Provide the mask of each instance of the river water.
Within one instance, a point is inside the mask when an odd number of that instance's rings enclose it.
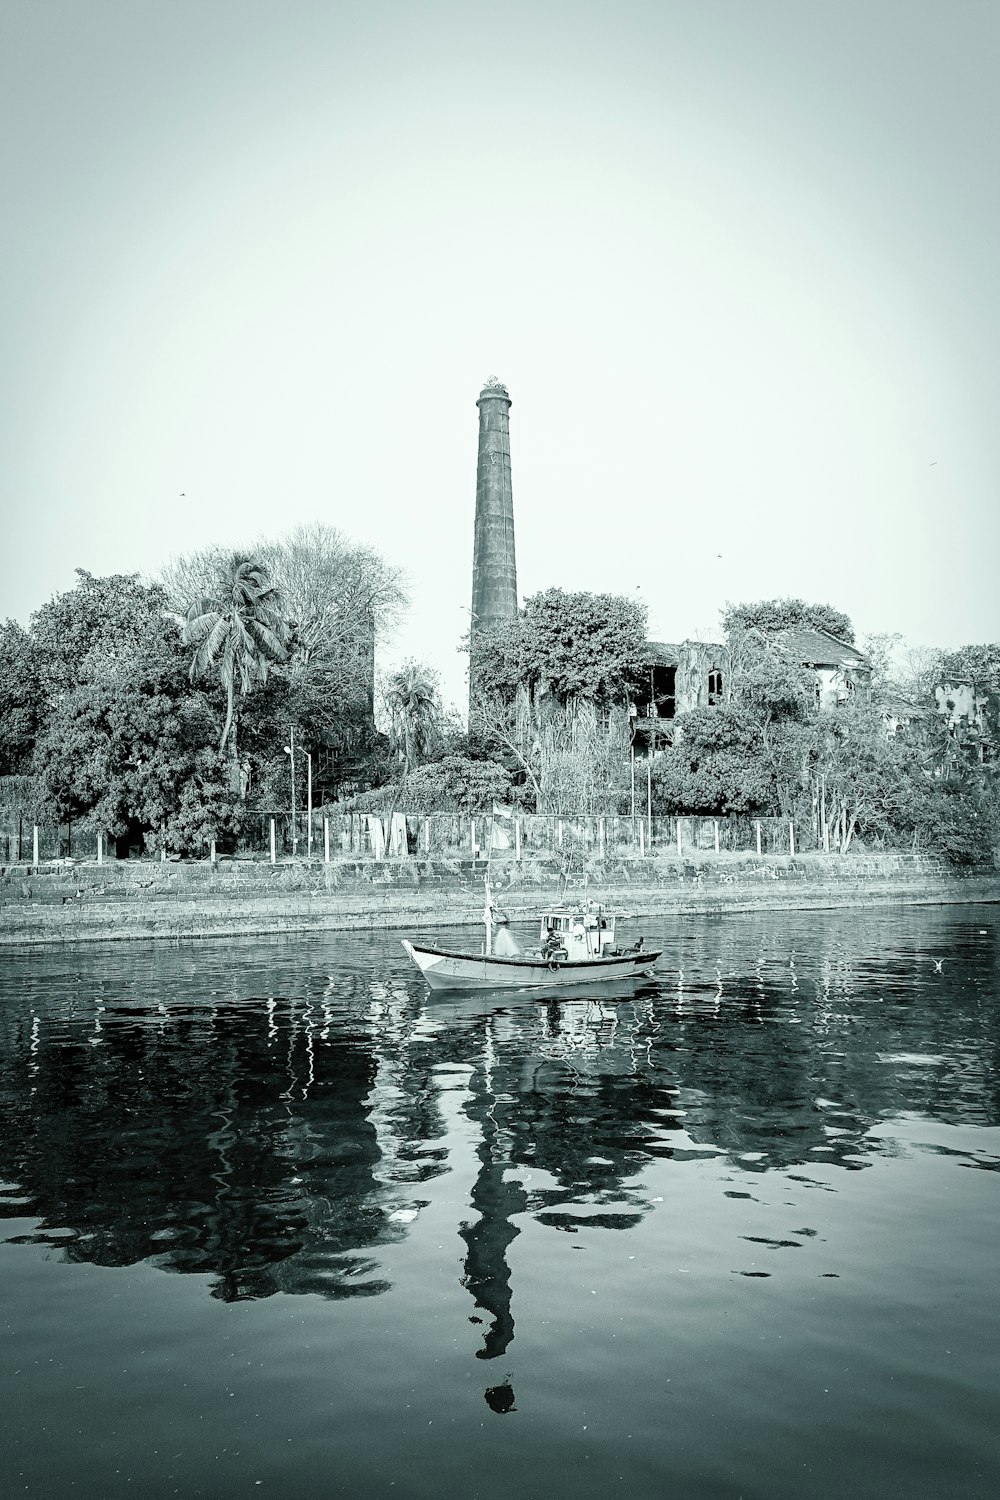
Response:
[[[0,955],[0,1430],[5,1494],[44,1497],[374,1497],[677,1496],[679,1500],[994,1497],[1000,1490],[1000,924],[995,906],[643,920],[622,929],[665,949],[658,975],[630,990],[544,1002],[525,994],[432,998],[392,934],[98,947]]]

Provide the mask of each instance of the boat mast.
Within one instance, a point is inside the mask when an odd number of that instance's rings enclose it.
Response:
[[[485,895],[484,915],[485,935],[484,953],[488,955],[492,953],[493,915],[493,907],[489,876],[488,872],[484,879]]]

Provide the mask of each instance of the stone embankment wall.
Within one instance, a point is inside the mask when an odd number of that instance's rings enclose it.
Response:
[[[264,863],[239,860],[185,864],[170,862],[53,863],[0,869],[0,946],[128,938],[181,937],[378,928],[419,932],[436,926],[479,923],[482,915],[484,862],[410,859],[376,862],[365,860]],[[556,858],[492,863],[494,891],[513,921],[535,916],[543,905],[584,896],[637,916],[734,910],[834,908],[900,901],[933,904],[970,901],[1000,901],[1000,872],[991,869],[960,873],[929,856],[860,854],[844,856],[809,853],[800,856],[712,855],[592,861],[569,868]]]

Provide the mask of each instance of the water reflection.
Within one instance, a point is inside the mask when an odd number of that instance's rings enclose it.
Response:
[[[707,920],[662,927],[651,940],[666,948],[663,973],[629,995],[543,1002],[519,996],[432,1000],[388,938],[104,952],[7,958],[0,993],[0,1216],[21,1221],[12,1236],[58,1245],[64,1257],[110,1267],[146,1261],[167,1271],[206,1275],[212,1295],[230,1302],[287,1292],[335,1298],[377,1296],[391,1286],[386,1253],[413,1233],[437,1178],[457,1170],[459,1147],[466,1143],[473,1169],[458,1229],[465,1248],[460,1272],[482,1361],[507,1357],[514,1341],[516,1302],[510,1251],[527,1216],[555,1233],[631,1229],[656,1207],[643,1178],[652,1162],[726,1161],[729,1197],[753,1198],[756,1179],[777,1167],[821,1188],[816,1166],[857,1172],[899,1146],[878,1126],[901,1116],[990,1125],[999,1120],[996,923],[973,911]],[[516,1411],[509,1373],[485,1391],[494,1413]],[[743,1236],[768,1250],[800,1245],[808,1225],[792,1236]]]

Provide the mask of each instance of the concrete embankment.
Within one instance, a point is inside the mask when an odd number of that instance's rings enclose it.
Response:
[[[241,860],[189,863],[165,862],[53,863],[34,870],[25,866],[0,869],[0,947],[135,938],[219,936],[354,929],[425,930],[435,926],[479,923],[482,914],[484,862],[411,858],[382,862],[342,859],[326,864],[287,861],[275,864]],[[546,903],[583,896],[635,915],[788,909],[824,909],[894,903],[929,904],[1000,901],[1000,872],[991,868],[963,872],[929,856],[880,854],[768,856],[693,854],[687,857],[624,858],[562,864],[558,859],[492,862],[493,887],[512,920],[533,918]]]

